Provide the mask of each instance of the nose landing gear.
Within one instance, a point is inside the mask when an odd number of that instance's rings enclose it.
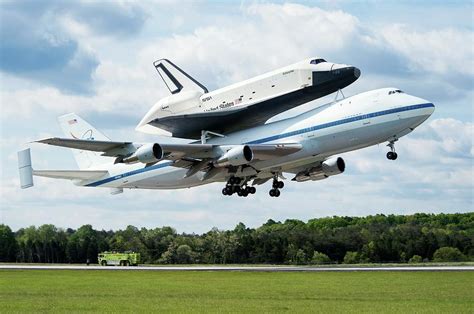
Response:
[[[397,140],[392,140],[394,141],[390,141],[388,145],[387,143],[387,146],[390,147],[391,151],[386,154],[387,159],[392,160],[396,160],[398,156],[396,152],[395,151],[395,147],[394,145]]]

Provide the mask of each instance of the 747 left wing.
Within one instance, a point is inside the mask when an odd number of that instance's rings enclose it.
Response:
[[[104,141],[61,138],[54,137],[35,141],[38,143],[89,151],[102,152],[102,156],[115,157],[115,162],[130,163],[140,162],[148,165],[153,164],[165,159],[175,161],[175,166],[187,168],[198,165],[199,170],[203,169],[207,166],[212,165],[217,167],[238,166],[250,163],[257,160],[266,160],[280,157],[292,154],[302,149],[301,144],[293,143],[271,144],[247,144],[227,145],[205,144],[192,143],[186,144],[176,144],[170,143],[166,144],[150,143],[145,144],[128,142]]]

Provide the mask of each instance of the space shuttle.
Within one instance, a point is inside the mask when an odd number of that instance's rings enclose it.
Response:
[[[151,134],[193,139],[200,139],[203,143],[208,133],[224,136],[225,134],[264,124],[267,120],[276,115],[290,109],[340,90],[356,81],[360,75],[360,70],[356,67],[350,65],[333,63],[321,58],[310,58],[244,81],[211,91],[172,62],[166,59],[157,60],[153,64],[169,91],[170,95],[158,101],[146,114],[135,129],[138,131]]]

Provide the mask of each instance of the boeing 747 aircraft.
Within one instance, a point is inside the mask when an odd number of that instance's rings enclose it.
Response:
[[[37,141],[39,143],[72,148],[80,170],[37,170],[32,168],[29,148],[18,153],[22,189],[33,186],[33,175],[59,179],[68,179],[78,186],[111,188],[113,195],[127,189],[172,189],[187,188],[215,182],[225,182],[221,193],[225,195],[237,195],[245,197],[256,192],[256,186],[273,179],[269,195],[277,198],[285,184],[280,180],[289,174],[296,183],[320,180],[343,173],[345,169],[345,162],[338,154],[386,142],[389,148],[387,155],[388,160],[396,160],[395,142],[412,131],[426,120],[434,111],[434,105],[429,101],[407,94],[396,88],[384,88],[366,92],[321,106],[291,118],[265,124],[257,123],[250,127],[234,127],[229,130],[202,129],[196,133],[196,128],[177,127],[176,130],[195,135],[201,135],[201,140],[190,140],[186,143],[177,143],[171,138],[168,142],[152,143],[140,143],[112,141],[74,113],[60,117],[59,122],[67,138],[49,138]],[[160,125],[161,117],[152,114],[139,125]],[[213,105],[202,111],[206,114]],[[186,114],[179,118],[187,121]],[[193,118],[189,117],[189,123],[193,125]],[[206,126],[218,125],[212,122]],[[211,95],[212,99],[222,100]]]

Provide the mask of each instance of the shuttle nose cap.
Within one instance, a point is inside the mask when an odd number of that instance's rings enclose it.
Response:
[[[356,67],[353,67],[354,75],[356,79],[360,77],[361,73],[360,69]]]
[[[354,66],[342,64],[334,64],[331,68],[331,69],[333,72],[342,74],[343,76],[352,77],[356,80],[360,77],[361,73],[360,69]]]

